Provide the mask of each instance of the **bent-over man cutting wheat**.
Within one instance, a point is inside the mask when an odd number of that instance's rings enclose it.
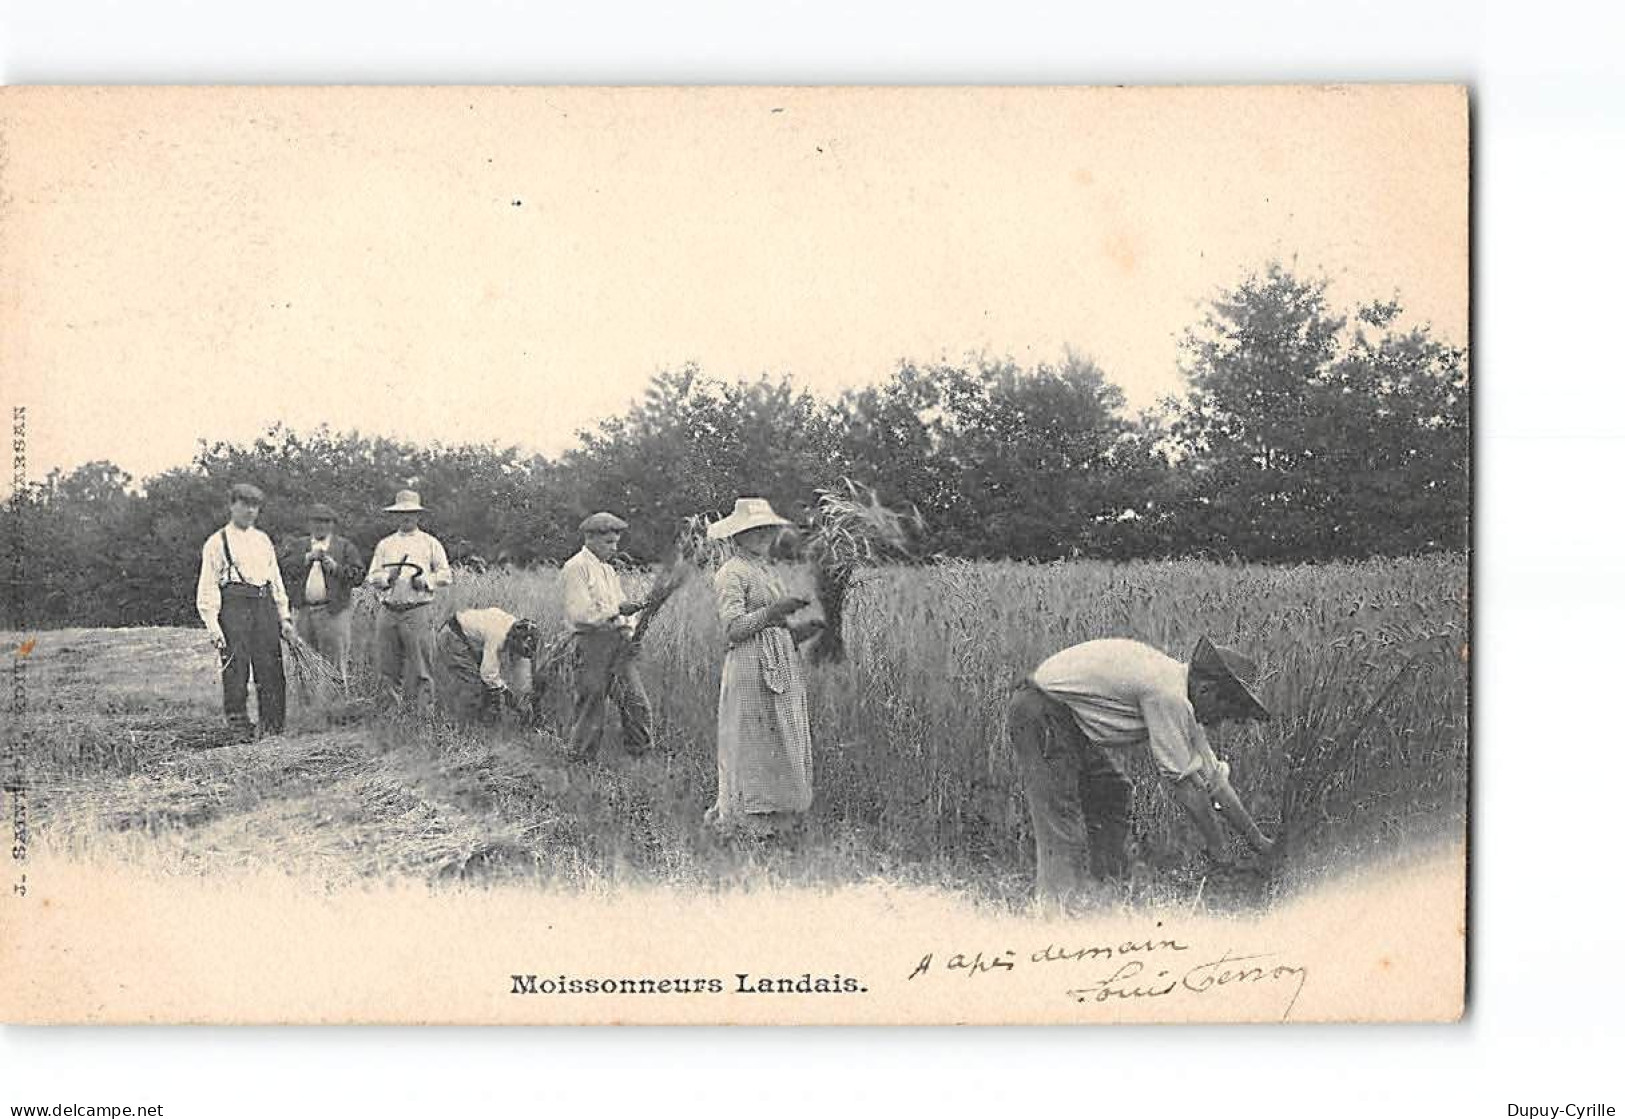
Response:
[[[1250,658],[1201,638],[1188,665],[1142,643],[1121,638],[1083,642],[1047,658],[1016,690],[1009,707],[1009,732],[1034,828],[1037,851],[1037,890],[1040,900],[1063,901],[1083,883],[1081,854],[1087,838],[1090,869],[1097,879],[1116,880],[1125,876],[1131,786],[1113,753],[1122,748],[1146,748],[1176,800],[1201,831],[1209,860],[1221,863],[1228,858],[1220,815],[1259,853],[1270,854],[1275,846],[1256,826],[1229,782],[1229,765],[1215,757],[1204,729],[1225,720],[1267,719],[1271,715],[1255,693],[1257,670]]]
[[[516,616],[497,607],[463,609],[452,614],[439,629],[437,639],[437,660],[449,683],[445,693],[437,696],[444,709],[459,721],[497,722],[504,710],[520,708],[531,686],[532,659],[536,656],[540,630],[534,621]]]

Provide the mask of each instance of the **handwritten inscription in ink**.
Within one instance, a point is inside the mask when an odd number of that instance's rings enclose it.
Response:
[[[1053,942],[1035,950],[1006,948],[923,954],[907,978],[912,981],[934,974],[977,980],[1034,969],[1065,976],[1070,984],[1060,993],[1077,1004],[1095,1005],[1138,1000],[1210,996],[1245,989],[1279,987],[1283,1001],[1282,1020],[1288,1019],[1309,977],[1308,968],[1273,951],[1239,952],[1230,946],[1216,952],[1170,937],[1160,935],[1112,943],[1071,945]],[[1086,979],[1075,976],[1080,967],[1090,971]]]

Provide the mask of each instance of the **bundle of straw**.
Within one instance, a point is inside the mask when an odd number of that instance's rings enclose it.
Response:
[[[730,555],[729,544],[724,540],[715,540],[710,538],[708,530],[717,518],[704,514],[695,514],[684,519],[679,529],[674,549],[678,561],[695,567],[716,568]]]
[[[631,648],[634,653],[639,650],[653,620],[665,604],[687,580],[694,570],[694,566],[684,559],[679,549],[661,569],[645,598],[630,640]]]
[[[910,554],[912,539],[925,527],[917,508],[911,506],[907,514],[885,506],[872,488],[844,477],[836,488],[817,491],[817,501],[805,539],[804,553],[814,569],[816,593],[823,613],[826,628],[810,648],[809,655],[814,662],[840,662],[846,657],[841,623],[848,594],[861,567]]]
[[[344,677],[341,671],[304,640],[296,635],[287,641],[288,653],[286,660],[289,667],[288,675],[294,683],[302,701],[308,705],[327,704],[348,698]]]
[[[557,730],[568,726],[568,711],[573,691],[575,638],[574,631],[566,630],[540,644],[532,661],[529,721],[535,727],[551,725]]]

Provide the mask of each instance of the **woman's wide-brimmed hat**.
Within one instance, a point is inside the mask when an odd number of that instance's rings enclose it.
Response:
[[[383,511],[391,513],[422,512],[427,510],[421,502],[419,492],[408,489],[404,489],[397,492],[395,498],[395,503],[386,507]]]
[[[707,537],[714,540],[727,539],[749,529],[763,527],[788,526],[791,522],[777,514],[766,499],[755,497],[743,497],[736,500],[733,513],[707,527]]]
[[[1258,697],[1259,671],[1257,664],[1252,659],[1233,649],[1217,645],[1204,635],[1197,643],[1190,662],[1190,669],[1212,679],[1223,680],[1231,686],[1237,697],[1250,707],[1249,716],[1266,721],[1272,714]]]

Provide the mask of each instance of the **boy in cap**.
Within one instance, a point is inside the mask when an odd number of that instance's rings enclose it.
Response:
[[[1063,900],[1083,882],[1079,853],[1086,836],[1093,875],[1112,881],[1126,875],[1130,784],[1110,751],[1130,747],[1145,747],[1174,795],[1201,832],[1210,861],[1226,861],[1225,838],[1215,808],[1260,854],[1271,854],[1275,845],[1261,833],[1229,783],[1229,766],[1215,757],[1204,730],[1224,720],[1268,719],[1269,713],[1255,693],[1257,670],[1251,659],[1201,638],[1188,666],[1136,640],[1112,639],[1083,642],[1046,659],[1015,691],[1008,718],[1011,739],[1036,838],[1038,893],[1041,900]]]
[[[286,692],[280,640],[292,638],[293,630],[288,599],[271,539],[254,526],[265,496],[258,487],[239,482],[230,488],[230,520],[208,538],[203,546],[196,595],[196,609],[222,659],[221,675],[227,724],[244,739],[253,737],[253,726],[247,715],[247,685],[252,676],[256,689],[260,733],[279,734],[285,722]]]
[[[336,533],[336,513],[331,506],[319,503],[312,505],[307,516],[308,534],[287,540],[281,564],[291,576],[287,585],[298,635],[338,669],[347,681],[353,607],[353,589],[364,581],[366,569],[357,546],[348,538]]]
[[[531,666],[541,634],[536,623],[496,607],[467,609],[454,613],[440,628],[437,644],[438,661],[450,683],[447,694],[440,698],[456,719],[464,721],[477,718],[481,722],[495,722],[504,708],[517,708],[530,688]]]
[[[434,639],[429,608],[436,590],[451,583],[451,568],[441,541],[419,528],[421,516],[426,509],[416,491],[402,489],[385,512],[394,516],[396,531],[380,540],[375,549],[366,581],[384,593],[376,627],[376,665],[385,682],[398,691],[403,705],[410,711],[418,710],[421,692],[431,694]]]
[[[641,755],[651,747],[651,707],[639,673],[632,644],[633,616],[643,609],[643,604],[625,599],[619,576],[609,562],[616,553],[626,522],[608,512],[590,514],[579,524],[585,547],[564,564],[561,573],[565,615],[574,632],[576,647],[575,702],[570,744],[572,755],[590,758],[597,750],[603,733],[607,703],[612,700],[620,711],[624,745],[630,755]]]

